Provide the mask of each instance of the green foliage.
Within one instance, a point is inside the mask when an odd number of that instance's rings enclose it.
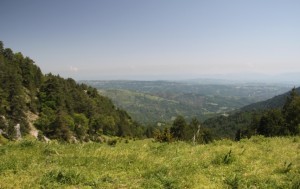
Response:
[[[235,159],[232,153],[232,151],[230,148],[229,152],[225,153],[226,154],[220,153],[222,154],[217,154],[215,158],[212,161],[212,163],[218,165],[223,165],[221,164],[226,165],[231,164]]]
[[[220,116],[211,118],[204,121],[203,124],[205,127],[210,128],[214,138],[226,138],[235,139],[236,137],[236,133],[239,129],[242,130],[246,129],[251,123],[254,113],[250,112],[235,112],[228,116]],[[243,133],[242,136],[247,135],[247,133]]]
[[[47,187],[52,186],[57,184],[60,185],[76,185],[80,183],[80,182],[84,182],[85,180],[84,176],[80,174],[80,172],[72,170],[54,170],[45,174],[42,179],[40,183],[43,186]]]
[[[265,136],[276,136],[280,135],[283,131],[284,130],[285,122],[281,112],[281,110],[276,109],[274,110],[270,110],[264,113],[260,119],[259,125],[257,127],[257,132]]]
[[[298,178],[296,179],[292,182],[291,189],[299,189],[300,187],[300,179]]]
[[[173,141],[173,137],[171,133],[169,128],[167,127],[163,129],[163,131],[158,130],[160,129],[155,129],[154,134],[154,139],[159,142],[171,142]]]
[[[226,184],[232,189],[239,189],[240,187],[239,188],[240,178],[236,175],[234,175],[234,176],[226,178],[225,181]]]
[[[13,139],[15,134],[14,125],[20,124],[22,135],[29,133],[29,122],[32,121],[27,115],[28,112],[38,115],[38,118],[34,124],[46,137],[64,141],[69,141],[73,140],[86,141],[95,139],[102,134],[116,136],[125,136],[142,137],[144,130],[141,125],[133,121],[125,111],[115,108],[111,100],[98,94],[96,89],[83,84],[78,84],[71,78],[66,79],[51,74],[43,75],[39,67],[35,65],[33,60],[28,57],[24,57],[22,53],[15,53],[10,49],[3,47],[2,41],[0,44],[0,87],[0,128],[6,133],[8,138]],[[2,118],[2,116],[7,119],[5,123]]]
[[[2,41],[0,41],[0,55],[2,55],[4,50],[4,45]]]
[[[271,137],[274,136],[299,135],[300,131],[300,98],[298,92],[300,88],[294,89],[288,94],[280,95],[264,102],[252,105],[246,108],[240,109],[242,111],[234,112],[227,117],[223,116],[207,119],[203,124],[207,127],[211,129],[215,136],[215,138],[229,138],[234,139],[238,141],[244,138],[249,138],[254,135],[258,134]],[[249,109],[250,107],[252,107],[250,112]],[[256,111],[255,107],[258,107]]]
[[[170,129],[172,136],[177,140],[183,140],[187,139],[188,135],[187,137],[187,124],[183,116],[177,116],[173,123],[171,128]]]
[[[172,125],[170,129],[170,131],[171,137],[175,139],[175,140],[179,140],[191,142],[201,144],[205,144],[211,142],[213,138],[211,134],[209,129],[201,126],[200,122],[195,118],[193,118],[191,122],[188,124],[183,116],[177,116]]]
[[[74,122],[75,126],[74,128],[76,135],[78,139],[83,140],[87,133],[89,125],[88,126],[89,119],[83,114],[76,114],[76,112],[73,116],[74,118]]]
[[[249,130],[254,129],[259,134],[266,136],[274,136],[295,135],[299,135],[300,133],[300,97],[295,88],[290,92],[290,94],[287,98],[285,103],[282,109],[276,109],[266,110],[261,117],[253,119],[252,125],[253,125]]]
[[[8,139],[7,139],[1,135],[0,136],[0,145],[6,144],[8,141]],[[0,153],[1,153],[1,152],[0,151]]]
[[[224,156],[223,161],[223,163],[226,164],[232,163],[233,161],[232,151],[231,150]]]
[[[290,94],[290,92],[286,92],[283,94],[281,94],[274,97],[270,99],[263,101],[251,104],[240,109],[243,111],[262,111],[270,109],[280,109],[284,107],[286,102],[287,98],[289,98]],[[294,88],[293,91],[297,93],[300,93],[300,87],[296,88]],[[289,90],[289,88],[285,90]]]
[[[72,133],[72,128],[74,128],[74,122],[71,116],[67,115],[65,112],[61,111],[60,110],[57,114],[56,118],[52,124],[51,122],[50,128],[50,132],[48,133],[43,133],[45,134],[51,139],[57,139],[70,142],[69,141],[71,140]]]
[[[300,134],[300,95],[297,93],[295,88],[293,88],[291,92],[289,97],[287,99],[282,111],[283,114],[287,124],[288,130],[292,135]]]
[[[116,146],[117,142],[117,139],[109,139],[107,142],[108,145],[112,146]]]
[[[162,142],[172,142],[178,140],[189,142],[193,142],[193,144],[206,144],[212,141],[213,139],[209,129],[205,128],[206,127],[201,127],[200,122],[195,118],[193,118],[191,122],[187,123],[185,119],[181,116],[177,116],[177,117],[174,121],[171,127],[167,126],[161,127],[163,128],[155,127],[148,127],[146,131],[146,136],[149,136],[157,141]]]

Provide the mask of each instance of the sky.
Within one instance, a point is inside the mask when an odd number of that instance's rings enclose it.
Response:
[[[171,79],[189,79],[212,75],[226,75],[261,74],[273,75],[291,73],[300,73],[300,0],[295,0],[132,0],[0,0],[0,39],[7,48],[11,48],[15,52],[22,52],[24,56],[30,56],[44,73],[58,74],[64,77],[71,77],[77,80],[88,79],[125,79],[148,80]]]

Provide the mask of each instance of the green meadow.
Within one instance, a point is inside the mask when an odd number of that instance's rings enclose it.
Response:
[[[296,189],[300,188],[300,137],[283,137],[267,138],[260,136],[255,136],[250,139],[244,139],[239,142],[224,140],[217,141],[204,145],[193,145],[185,142],[159,143],[149,139],[145,140],[134,140],[117,139],[117,143],[112,142],[104,143],[63,144],[53,141],[49,143],[40,142],[33,139],[27,139],[16,142],[9,142],[0,146],[0,188],[124,188],[173,188],[263,188],[289,188]]]

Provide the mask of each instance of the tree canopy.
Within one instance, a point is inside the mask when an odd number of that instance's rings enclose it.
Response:
[[[16,124],[20,124],[21,128],[22,134],[28,133],[30,129],[28,125],[30,120],[27,115],[27,111],[35,114],[39,116],[34,125],[40,130],[40,134],[53,139],[69,141],[73,138],[77,140],[93,140],[102,134],[116,136],[129,136],[134,137],[143,135],[143,128],[138,124],[123,110],[116,108],[110,99],[100,95],[96,89],[84,84],[78,84],[72,78],[64,79],[58,75],[48,74],[44,75],[41,71],[39,67],[35,65],[34,61],[28,57],[24,57],[22,53],[14,53],[10,48],[4,48],[3,42],[0,42],[0,118],[0,128],[7,136],[15,134],[9,132]]]

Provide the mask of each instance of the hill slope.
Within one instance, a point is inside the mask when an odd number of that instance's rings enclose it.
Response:
[[[14,53],[11,49],[2,47],[4,43],[0,42],[0,129],[0,133],[10,139],[16,139],[23,135],[29,134],[30,129],[30,125],[29,121],[32,120],[28,115],[36,115],[31,117],[36,117],[35,125],[40,131],[40,136],[44,135],[49,138],[70,141],[71,139],[80,140],[96,140],[101,134],[123,136],[135,136],[143,134],[142,128],[132,120],[128,114],[124,111],[115,107],[111,100],[106,97],[99,95],[97,90],[84,84],[78,84],[72,79],[66,79],[51,74],[43,75],[39,67],[35,65],[33,60],[28,57],[24,57],[21,53]]]
[[[104,144],[93,143],[73,144],[62,144],[52,143],[48,144],[35,141],[23,141],[0,146],[0,173],[0,188],[131,188],[136,189],[141,188],[145,189],[162,188],[213,188],[300,188],[300,180],[299,137],[271,138],[265,138],[261,136],[256,136],[250,139],[245,139],[239,142],[234,142],[227,140],[216,141],[206,145],[191,145],[183,142],[179,142],[167,144],[154,142],[150,140],[124,141],[118,142],[115,147]]]
[[[282,108],[284,104],[286,101],[287,97],[288,97],[290,92],[286,92],[286,93],[279,95],[267,100],[251,104],[246,106],[242,108],[241,107],[241,111],[248,111],[263,110],[275,108]],[[295,87],[295,91],[299,94],[300,94],[300,87],[296,88]]]
[[[267,136],[272,136],[291,135],[300,134],[300,88],[294,88],[289,92],[279,95],[268,100],[252,104],[240,109],[240,110],[233,112],[228,116],[219,116],[215,117],[205,120],[203,124],[207,127],[213,130],[214,134],[219,137],[224,138],[224,137],[234,139],[236,136],[237,131],[243,131],[245,136],[247,135],[248,137],[254,134],[261,134]]]

